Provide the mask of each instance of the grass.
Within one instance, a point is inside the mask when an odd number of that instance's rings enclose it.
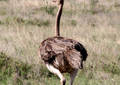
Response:
[[[47,77],[49,78],[53,76],[54,78],[53,74],[50,73],[45,67],[41,65],[42,66],[38,66],[37,64],[29,64],[25,62],[20,61],[10,57],[11,56],[6,55],[5,53],[1,52],[0,55],[0,70],[1,68],[0,73],[0,83],[4,85],[12,84],[19,85],[24,85],[27,80],[27,83],[30,83],[30,80],[34,81],[36,80],[41,81],[42,79],[42,77]],[[10,83],[7,81],[11,81]],[[37,70],[36,67],[36,65],[37,66]],[[37,74],[39,73],[39,75]],[[38,73],[37,72],[38,70]]]
[[[0,3],[0,85],[50,85],[48,84],[55,85],[59,85],[59,78],[48,71],[44,64],[41,60],[38,55],[39,46],[42,41],[47,38],[55,35],[54,24],[57,10],[56,6],[55,6],[50,3],[44,5],[44,1],[34,0],[35,1],[24,0],[18,1],[20,0],[1,0]],[[84,70],[80,70],[75,80],[74,85],[119,85],[120,81],[120,43],[120,24],[119,20],[120,16],[119,17],[120,11],[119,0],[112,1],[112,0],[101,2],[103,1],[93,2],[97,0],[90,0],[91,2],[81,0],[77,1],[67,0],[65,2],[61,23],[61,34],[62,36],[74,39],[80,42],[85,46],[87,50],[89,55],[86,62],[84,64]],[[68,85],[69,76],[68,74],[64,74],[67,80],[67,85]],[[16,77],[17,74],[17,79]]]
[[[54,16],[55,14],[54,10],[55,12],[55,7],[53,6],[48,6],[44,7],[41,7],[40,10],[44,11],[50,15]]]

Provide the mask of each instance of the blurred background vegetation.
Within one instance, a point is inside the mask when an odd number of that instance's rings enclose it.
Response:
[[[56,14],[58,8],[51,2],[53,0],[0,0],[0,85],[59,85],[59,78],[48,71],[44,64],[41,60],[38,55],[40,42],[47,38],[55,35],[55,30],[54,25]],[[75,80],[74,85],[120,85],[120,0],[65,0],[64,8],[62,17],[61,22],[61,34],[62,36],[74,39],[80,42],[85,46],[87,50],[89,55],[86,62],[84,64],[84,70],[80,70]],[[65,73],[65,77],[69,80],[69,75]],[[66,84],[68,85],[68,80]]]

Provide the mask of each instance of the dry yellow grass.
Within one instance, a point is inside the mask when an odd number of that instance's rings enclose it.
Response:
[[[120,13],[120,1],[118,0],[95,0],[99,2],[97,2],[91,3],[92,0],[65,0],[65,4],[62,17],[61,24],[61,35],[65,37],[71,38],[79,41],[87,48],[89,56],[85,64],[85,66],[87,70],[86,75],[90,75],[91,74],[88,74],[92,72],[95,78],[96,82],[93,81],[95,80],[91,80],[88,85],[101,85],[100,83],[101,81],[103,85],[118,85],[119,83],[120,76],[116,73],[113,77],[108,70],[104,72],[104,67],[112,68],[108,66],[110,65],[114,65],[118,67],[117,70],[120,66]],[[57,9],[55,5],[51,4],[50,0],[10,0],[4,1],[0,1],[0,51],[2,51],[13,57],[15,57],[20,60],[31,63],[35,63],[39,64],[41,62],[39,57],[38,56],[38,51],[40,42],[47,38],[55,35],[54,23],[55,21],[55,16]],[[78,85],[79,81],[80,80],[76,80],[76,85]],[[96,84],[97,81],[100,82]],[[76,78],[79,79],[79,76]],[[93,8],[91,6],[92,4]]]

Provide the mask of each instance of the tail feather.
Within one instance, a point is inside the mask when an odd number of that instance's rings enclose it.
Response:
[[[83,45],[82,45],[79,43],[78,42],[75,46],[75,49],[81,53],[83,61],[86,61],[88,54],[86,50]]]

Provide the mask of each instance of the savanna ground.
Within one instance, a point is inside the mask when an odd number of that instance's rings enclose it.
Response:
[[[55,35],[54,25],[57,9],[55,5],[50,2],[53,0],[0,0],[0,85],[59,85],[59,78],[48,71],[38,56],[38,52],[39,46],[42,41],[47,38]],[[85,46],[87,50],[89,55],[86,62],[84,64],[84,70],[80,70],[75,80],[74,85],[120,85],[120,0],[65,0],[65,3],[61,23],[61,36],[68,37],[74,39],[80,42]],[[65,73],[65,77],[69,80],[69,75]],[[66,84],[68,85],[68,80]]]

